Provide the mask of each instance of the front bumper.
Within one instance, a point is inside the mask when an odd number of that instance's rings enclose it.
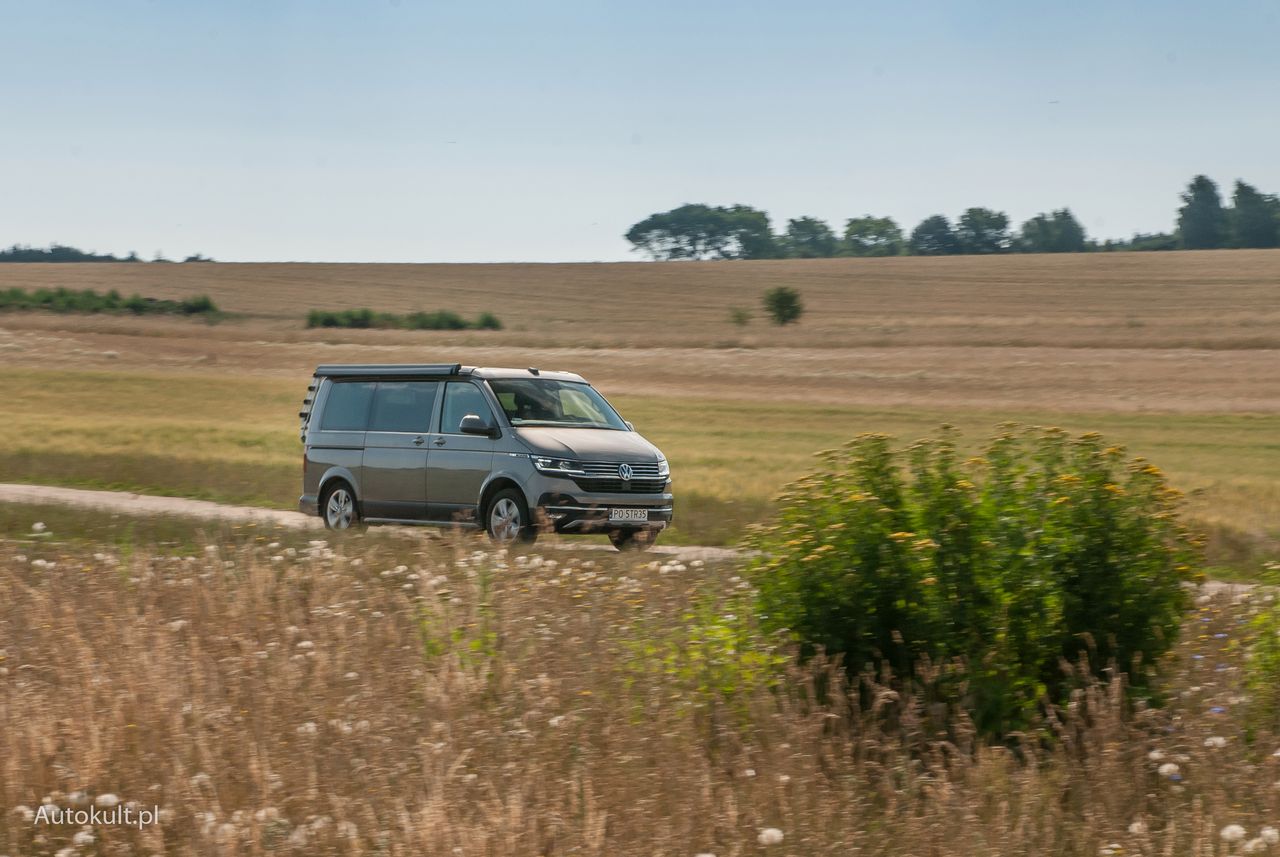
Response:
[[[673,521],[673,498],[672,494],[625,494],[573,495],[561,493],[545,493],[539,498],[535,519],[552,528],[556,533],[596,533],[624,529],[643,529],[662,530]],[[648,521],[613,522],[608,519],[611,508],[648,509]]]

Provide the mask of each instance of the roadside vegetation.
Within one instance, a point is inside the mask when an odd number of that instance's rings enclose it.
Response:
[[[473,321],[469,321],[456,313],[444,310],[433,312],[415,312],[404,314],[377,312],[367,309],[336,311],[310,310],[307,319],[307,328],[393,329],[422,330],[502,330],[502,324],[496,316],[489,312],[483,312]]]
[[[217,317],[221,314],[213,301],[206,294],[175,300],[146,297],[135,294],[125,297],[115,290],[102,293],[91,290],[75,290],[63,288],[25,290],[20,288],[0,289],[0,311],[42,310],[56,313],[158,315],[179,315]]]
[[[303,854],[739,854],[1130,855],[1272,853],[1280,837],[1274,726],[1252,716],[1252,621],[1269,606],[1246,593],[1198,594],[1158,671],[1159,705],[1127,694],[1125,682],[1075,673],[1071,700],[1002,739],[985,738],[961,706],[941,708],[911,688],[819,656],[803,661],[792,639],[760,626],[753,609],[760,594],[738,566],[571,551],[498,552],[475,549],[481,543],[361,534],[335,538],[247,527],[138,529],[129,543],[87,541],[77,519],[18,519],[10,508],[0,526],[0,684],[0,852],[9,854],[268,853]],[[45,803],[62,807],[159,806],[160,824],[145,828],[33,824]]]

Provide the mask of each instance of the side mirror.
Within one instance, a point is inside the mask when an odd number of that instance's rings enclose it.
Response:
[[[635,431],[634,426],[632,422],[624,420],[624,424],[629,431]]]
[[[460,432],[464,434],[477,435],[481,435],[489,437],[496,437],[498,434],[498,428],[490,425],[486,420],[475,414],[467,414],[462,419],[459,426]]]

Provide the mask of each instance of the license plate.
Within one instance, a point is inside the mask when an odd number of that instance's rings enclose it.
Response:
[[[612,508],[609,512],[609,521],[618,523],[625,522],[648,522],[648,510],[641,508]]]

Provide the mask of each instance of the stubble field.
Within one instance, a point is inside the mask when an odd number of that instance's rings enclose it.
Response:
[[[885,431],[911,441],[945,421],[959,425],[974,444],[1006,418],[1097,431],[1162,465],[1189,497],[1189,513],[1212,532],[1212,561],[1245,575],[1276,552],[1280,472],[1280,251],[666,264],[560,265],[0,265],[0,289],[66,286],[171,298],[206,293],[230,316],[219,322],[12,313],[0,317],[0,391],[7,429],[0,438],[0,480],[117,487],[290,508],[297,494],[296,410],[311,369],[317,362],[451,362],[570,369],[588,377],[673,460],[679,506],[675,539],[697,543],[732,542],[746,523],[767,514],[772,495],[811,466],[812,454],[864,431]],[[507,327],[499,333],[305,330],[306,310],[364,307],[379,311],[452,310],[467,316],[491,310]],[[783,284],[800,289],[809,310],[800,324],[781,330],[764,322],[758,300],[765,288]],[[756,314],[746,327],[730,323],[733,306]]]

